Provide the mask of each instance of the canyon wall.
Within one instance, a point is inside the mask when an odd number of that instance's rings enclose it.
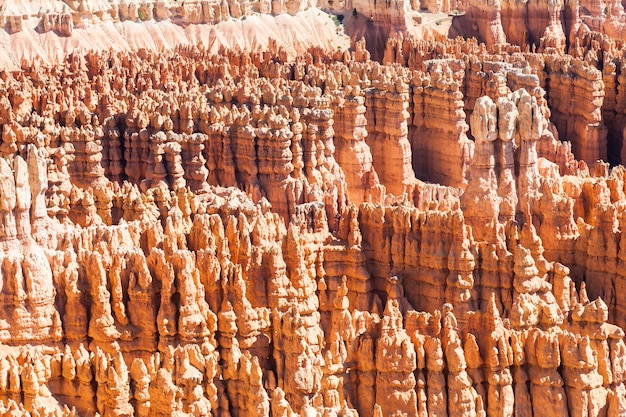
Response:
[[[457,113],[455,117],[469,121],[476,99],[483,95],[498,97],[503,86],[513,90],[523,87],[536,97],[544,115],[549,121],[538,145],[539,154],[560,165],[562,175],[573,171],[573,157],[590,165],[601,159],[615,165],[621,163],[624,157],[624,101],[623,52],[622,43],[599,33],[591,33],[580,38],[567,55],[521,51],[519,47],[510,45],[494,50],[471,40],[460,42],[450,40],[438,42],[436,48],[429,47],[432,41],[417,40],[413,38],[390,39],[385,54],[389,63],[396,62],[437,77],[450,79],[457,83],[462,94],[464,117]],[[457,186],[459,181],[445,176],[454,171],[446,168],[444,177],[428,169],[421,170],[419,160],[413,160],[418,177]],[[417,131],[424,131],[409,126],[410,136],[416,135],[413,144],[420,141]],[[455,122],[449,120],[445,123],[436,123],[437,128],[450,128]],[[429,164],[437,164],[441,156],[424,160]],[[450,139],[456,142],[463,142],[458,135]],[[421,91],[420,87],[413,87],[413,95]],[[414,150],[422,149],[429,145],[418,145]],[[442,112],[435,111],[435,117],[442,117]],[[439,138],[446,137],[438,133]]]
[[[494,56],[466,63],[464,56],[392,66],[369,61],[362,44],[355,52],[313,50],[291,61],[285,52],[217,55],[193,48],[165,54],[118,52],[73,53],[66,64],[2,73],[1,218],[3,316],[0,322],[0,406],[4,414],[103,415],[396,415],[537,415],[619,415],[626,412],[624,380],[626,305],[620,289],[626,246],[623,239],[624,169],[578,162],[551,134],[549,103],[531,64],[498,63]],[[430,55],[443,48],[458,54],[479,45],[418,43]],[[445,176],[454,186],[421,182],[414,173]],[[407,46],[409,58],[419,52]]]
[[[624,28],[626,16],[622,3],[618,1],[568,1],[556,0],[520,1],[498,0],[494,1],[470,0],[461,5],[459,9],[466,12],[453,26],[459,35],[476,38],[488,46],[503,46],[508,43],[530,49],[535,48],[548,51],[562,51],[572,44],[585,33],[593,32],[606,34],[614,39],[624,40]]]
[[[626,106],[622,39],[623,6],[616,3],[578,2],[336,2],[317,5],[359,21],[378,26],[373,47],[367,38],[347,40],[334,20],[308,2],[63,2],[2,4],[7,63],[0,72],[0,414],[15,416],[468,416],[620,416],[626,414],[626,215],[626,171],[622,166]],[[477,39],[444,39],[431,32],[411,35],[411,26],[429,14],[439,19],[456,10],[454,21],[478,33]]]

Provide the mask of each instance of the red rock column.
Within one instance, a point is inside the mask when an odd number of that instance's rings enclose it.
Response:
[[[335,139],[337,143],[336,159],[345,174],[349,198],[352,203],[357,204],[367,200],[370,189],[378,184],[378,177],[374,169],[370,148],[365,141],[368,132],[366,128],[367,124],[365,102],[365,97],[358,95],[349,95],[335,108]]]
[[[397,300],[390,299],[387,304],[382,321],[381,337],[377,340],[376,351],[376,368],[377,372],[376,383],[376,403],[382,408],[382,416],[387,417],[399,412],[410,417],[417,417],[417,398],[415,390],[416,381],[413,373],[416,368],[416,356],[414,346],[402,325],[402,315],[399,309]]]
[[[373,82],[374,89],[366,93],[368,128],[369,135],[367,141],[372,153],[374,167],[379,176],[380,181],[386,188],[388,192],[397,196],[402,196],[406,186],[414,181],[415,177],[412,165],[412,154],[410,144],[408,140],[408,128],[407,121],[410,115],[407,110],[409,105],[409,86],[398,77],[394,82],[382,75],[381,79]],[[371,130],[369,124],[373,124]]]
[[[471,116],[471,126],[476,145],[468,186],[461,198],[461,205],[466,221],[471,227],[475,241],[489,241],[494,238],[499,212],[500,198],[497,194],[497,180],[495,172],[494,142],[498,136],[496,112],[497,107],[490,98],[485,96],[477,100],[474,111]]]
[[[601,109],[604,101],[604,86],[602,72],[580,60],[582,59],[550,55],[546,57],[546,66],[551,79],[546,87],[549,98],[549,104],[552,111],[552,119],[558,128],[560,139],[570,141],[572,145],[572,150],[577,159],[582,160],[590,164],[599,159],[607,160],[607,129],[603,122]]]

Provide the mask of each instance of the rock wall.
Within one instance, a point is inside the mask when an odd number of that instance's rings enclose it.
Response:
[[[462,188],[466,185],[468,170],[474,149],[473,143],[468,139],[466,134],[468,127],[465,121],[465,114],[463,110],[463,95],[460,89],[461,80],[452,73],[450,67],[457,63],[447,66],[437,62],[426,62],[426,72],[429,76],[413,79],[413,115],[411,127],[411,138],[415,169],[419,177],[435,182]]]
[[[626,364],[625,235],[626,169],[595,161],[623,148],[623,87],[620,42],[598,32],[579,37],[566,56],[558,27],[564,5],[548,3],[546,16],[530,19],[544,4],[480,6],[412,2],[409,8],[439,12],[467,6],[467,17],[492,20],[493,46],[459,39],[441,41],[395,37],[385,44],[382,63],[372,61],[362,40],[351,49],[312,47],[296,56],[273,41],[257,52],[193,47],[75,53],[58,65],[25,62],[21,70],[0,72],[0,415],[198,416],[545,416],[618,416],[626,414]],[[75,16],[106,20],[103,12],[115,7],[122,27],[143,16],[191,27],[217,17],[245,15],[252,10],[294,14],[305,3],[119,3],[87,6],[73,2],[44,17],[41,24],[63,36],[81,29]],[[505,43],[517,19],[535,26],[520,38],[542,36],[540,53]],[[21,10],[7,22],[16,37],[30,33],[31,11]],[[409,4],[367,6],[401,18]],[[572,22],[588,25],[580,14]]]
[[[614,39],[624,40],[623,30],[626,19],[623,5],[618,1],[607,2],[594,0],[573,2],[545,0],[526,2],[503,0],[496,1],[470,0],[460,7],[466,14],[458,17],[458,21],[453,26],[453,30],[466,37],[474,37],[490,46],[502,46],[507,43],[527,48],[536,48],[547,51],[563,51],[584,33],[592,31],[606,34]]]
[[[0,165],[2,192],[2,296],[0,400],[3,413],[134,415],[389,415],[542,415],[548,409],[557,414],[618,415],[624,412],[623,329],[626,317],[620,290],[624,191],[623,170],[575,163],[574,176],[561,176],[561,166],[537,155],[550,115],[538,78],[507,64],[425,60],[423,70],[384,66],[349,53],[312,51],[291,62],[283,52],[244,55],[187,50],[163,55],[122,53],[74,54],[64,66],[42,67],[3,76],[3,129]],[[428,145],[438,132],[448,132],[451,141],[468,147],[454,174],[465,190],[420,182],[412,169],[438,153],[435,147],[414,153],[416,136]],[[468,128],[464,109],[473,101]],[[454,132],[446,125],[456,119]]]
[[[601,108],[604,102],[604,89],[602,73],[594,67],[586,65],[582,60],[572,60],[568,62],[568,58],[562,61],[557,58],[550,56],[545,63],[548,80],[545,85],[549,95],[548,102],[552,112],[552,119],[561,135],[565,135],[572,144],[572,151],[578,159],[591,163],[600,160],[607,160],[607,129],[603,124]]]
[[[514,45],[507,45],[498,52],[471,40],[461,42],[453,40],[432,43],[411,38],[389,40],[385,54],[390,60],[427,74],[428,81],[416,80],[412,89],[416,110],[423,100],[415,94],[429,90],[421,88],[420,82],[431,86],[433,77],[460,85],[458,99],[463,101],[464,119],[468,123],[477,98],[485,94],[495,99],[510,90],[525,88],[537,99],[543,114],[550,122],[542,133],[538,148],[540,155],[559,165],[561,174],[574,173],[578,167],[575,159],[591,165],[600,159],[609,161],[613,165],[622,162],[625,123],[622,66],[623,52],[616,41],[601,33],[590,33],[580,37],[568,55],[524,52]],[[428,129],[410,126],[414,155],[424,153],[432,156],[423,160],[414,159],[414,168],[418,177],[455,186],[462,184],[467,163],[457,165],[459,160],[465,160],[461,153],[451,153],[452,143],[463,143],[461,135],[433,132],[439,139],[450,137],[451,145],[434,151],[431,139],[421,142],[420,135],[429,135]],[[456,110],[454,116],[449,115],[444,122],[441,110],[433,113],[428,119],[440,119],[430,125],[435,129],[452,129],[453,124],[461,123],[461,114]],[[455,167],[443,165],[439,170],[420,166],[421,162],[436,167],[442,159],[449,158],[455,161]],[[443,150],[451,155],[436,155]]]

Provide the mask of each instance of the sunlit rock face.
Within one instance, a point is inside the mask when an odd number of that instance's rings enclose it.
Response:
[[[0,97],[0,414],[14,416],[547,416],[618,416],[626,414],[626,290],[626,171],[622,166],[626,104],[623,51],[618,36],[625,14],[619,4],[480,2],[373,3],[233,2],[55,2],[5,6]],[[343,36],[359,23],[393,27],[375,62],[365,40]],[[440,35],[443,18],[452,30],[475,21],[483,42]],[[342,13],[345,23],[339,25],[316,6]]]

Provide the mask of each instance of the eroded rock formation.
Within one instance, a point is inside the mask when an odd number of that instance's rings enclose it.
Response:
[[[396,36],[385,43],[379,62],[372,61],[362,39],[349,50],[301,40],[288,49],[275,39],[256,48],[207,45],[109,49],[72,53],[60,64],[24,61],[20,70],[0,71],[0,415],[200,416],[620,416],[626,414],[626,291],[626,169],[597,160],[620,161],[626,119],[622,44],[612,36],[623,20],[623,8],[613,1],[604,13],[595,2],[514,4],[445,2],[385,4],[339,3],[333,10],[356,10],[351,19],[366,18],[406,29],[410,9],[434,14],[459,9],[461,19],[491,22],[482,36],[486,42]],[[253,13],[296,14],[313,5],[306,2],[235,2],[66,3],[40,16],[31,4],[6,13],[5,27],[16,42],[33,32],[72,40],[84,25],[113,21],[114,27],[185,26],[187,34],[233,18],[266,19]],[[537,43],[539,53],[515,44]]]

